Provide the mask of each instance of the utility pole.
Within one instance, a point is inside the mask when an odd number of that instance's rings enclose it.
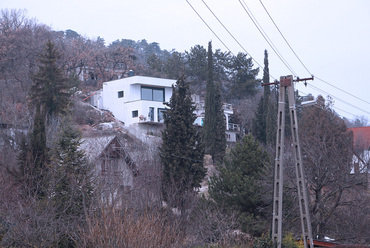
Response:
[[[283,197],[283,164],[285,131],[285,110],[286,100],[285,102],[286,93],[288,94],[289,110],[291,125],[293,149],[294,151],[295,165],[298,193],[303,240],[304,240],[304,247],[308,248],[308,242],[310,248],[314,248],[313,244],[311,224],[308,202],[307,190],[303,165],[299,140],[298,129],[294,89],[294,82],[310,80],[314,77],[294,80],[292,75],[280,77],[280,82],[276,82],[262,85],[280,84],[280,87],[278,105],[278,110],[276,144],[275,168],[274,183],[273,206],[272,233],[272,238],[277,247],[281,248],[282,238],[282,219]]]

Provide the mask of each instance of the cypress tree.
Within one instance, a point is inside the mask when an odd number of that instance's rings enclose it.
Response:
[[[214,161],[218,162],[222,162],[223,159],[225,155],[226,145],[226,123],[224,114],[223,110],[223,106],[221,98],[221,84],[216,82],[215,86],[216,90],[215,95],[215,101],[214,106],[216,114],[215,119],[215,127],[213,135],[215,136],[215,139],[213,147],[213,155]]]
[[[260,142],[264,144],[271,143],[275,142],[276,131],[277,99],[276,90],[271,91],[269,84],[268,85],[263,86],[263,95],[258,105],[253,126],[253,133],[256,139]],[[263,83],[265,84],[270,83],[269,69],[268,54],[266,49],[264,52],[264,62]]]
[[[215,84],[213,77],[213,58],[212,45],[209,41],[208,48],[208,75],[206,88],[205,111],[205,117],[203,129],[203,138],[205,145],[205,152],[212,155],[214,161],[221,162],[225,154],[226,145],[226,141],[225,130],[226,129],[225,118],[223,112],[221,94],[221,87],[219,83]]]
[[[215,122],[216,115],[214,106],[215,102],[215,87],[213,79],[213,68],[212,53],[212,49],[211,42],[209,42],[208,47],[208,75],[206,87],[205,110],[205,115],[203,129],[203,137],[205,148],[205,152],[208,154],[214,155],[213,152],[214,138]]]
[[[159,149],[163,167],[163,189],[164,197],[170,205],[178,207],[183,211],[185,207],[185,194],[193,192],[194,188],[199,187],[201,182],[205,175],[206,170],[203,166],[203,160],[204,150],[200,136],[194,123],[196,117],[193,112],[195,108],[192,103],[189,85],[186,81],[182,75],[173,87],[173,93],[170,102],[166,105],[170,108],[165,111],[164,116],[165,129],[162,133],[162,145]]]

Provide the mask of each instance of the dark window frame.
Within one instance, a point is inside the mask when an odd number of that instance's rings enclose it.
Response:
[[[140,88],[141,94],[141,100],[155,101],[160,102],[165,102],[165,88],[155,87],[141,86],[141,90]],[[143,89],[147,89],[151,90],[151,95],[150,99],[143,99]],[[155,100],[154,95],[154,91],[161,91],[163,92],[163,96],[161,100]]]
[[[138,110],[134,110],[133,112],[132,110],[132,118],[134,118],[138,117]]]
[[[118,91],[118,98],[123,98],[124,96],[124,91]]]
[[[166,108],[158,108],[157,110],[158,122],[163,123],[164,121],[164,117],[163,112],[166,111]],[[161,113],[163,114],[160,114]]]

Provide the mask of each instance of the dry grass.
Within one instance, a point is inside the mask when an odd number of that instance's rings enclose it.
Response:
[[[132,248],[153,247],[181,247],[184,241],[184,236],[180,230],[172,223],[168,219],[165,215],[158,211],[149,210],[139,213],[127,210],[125,211],[119,210],[119,211],[111,207],[106,208],[101,208],[100,211],[95,213],[88,217],[87,226],[84,230],[81,231],[81,240],[80,247],[128,247]]]

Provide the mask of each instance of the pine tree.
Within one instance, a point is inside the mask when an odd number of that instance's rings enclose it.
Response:
[[[76,230],[72,229],[78,226],[83,226],[85,222],[85,214],[91,203],[93,191],[93,176],[92,165],[88,163],[83,151],[80,150],[81,140],[79,132],[71,126],[70,121],[66,118],[63,122],[61,131],[52,153],[51,165],[52,169],[52,181],[51,188],[52,202],[55,213],[55,218],[59,221],[58,231],[59,235],[58,242],[58,247],[75,247],[75,242]]]
[[[259,68],[253,69],[253,63],[252,58],[248,58],[248,55],[243,53],[239,53],[233,57],[231,65],[231,74],[232,78],[229,91],[230,89],[229,95],[230,99],[244,99],[248,96],[253,96],[257,93],[259,84],[260,82],[256,78],[259,72]]]
[[[84,214],[84,209],[88,208],[92,192],[92,168],[85,157],[84,152],[80,150],[81,140],[79,132],[73,128],[67,119],[65,119],[58,139],[52,152],[52,163],[54,171],[54,187],[53,198],[57,211],[59,215],[74,216],[80,216]]]
[[[264,172],[264,163],[266,163],[268,158],[267,153],[260,148],[259,143],[251,136],[249,135],[244,137],[242,141],[235,146],[225,160],[224,166],[219,169],[220,173],[217,175],[211,178],[210,189],[210,195],[215,202],[224,207],[239,211],[242,215],[240,220],[247,222],[253,221],[261,217],[260,210],[264,203],[262,191],[259,181],[261,179]],[[255,229],[246,223],[242,223],[246,232]]]
[[[213,58],[212,45],[209,41],[208,48],[208,75],[206,88],[205,111],[205,117],[203,129],[203,138],[205,146],[205,152],[212,155],[214,161],[221,162],[225,154],[226,144],[226,140],[225,131],[226,127],[225,118],[223,113],[223,109],[221,95],[221,87],[219,83],[215,84],[213,78]]]
[[[55,47],[55,44],[49,40],[46,44],[45,53],[40,56],[40,64],[38,72],[33,76],[34,83],[31,89],[31,94],[30,98],[34,106],[40,106],[42,115],[45,117],[48,115],[52,116],[61,113],[65,113],[67,105],[69,104],[70,100],[69,101],[70,96],[68,79],[63,74],[62,70],[58,67],[57,62],[60,57],[58,52]]]
[[[196,118],[193,112],[195,107],[192,105],[192,101],[190,93],[189,84],[185,82],[184,76],[182,76],[173,87],[173,93],[170,102],[166,105],[169,107],[164,114],[165,129],[162,133],[162,138],[163,142],[160,149],[163,168],[163,190],[164,196],[170,205],[176,206],[184,211],[185,203],[184,197],[186,193],[193,192],[194,187],[199,187],[201,182],[205,175],[205,169],[203,166],[203,161],[204,149],[198,132],[196,128],[193,124]]]

